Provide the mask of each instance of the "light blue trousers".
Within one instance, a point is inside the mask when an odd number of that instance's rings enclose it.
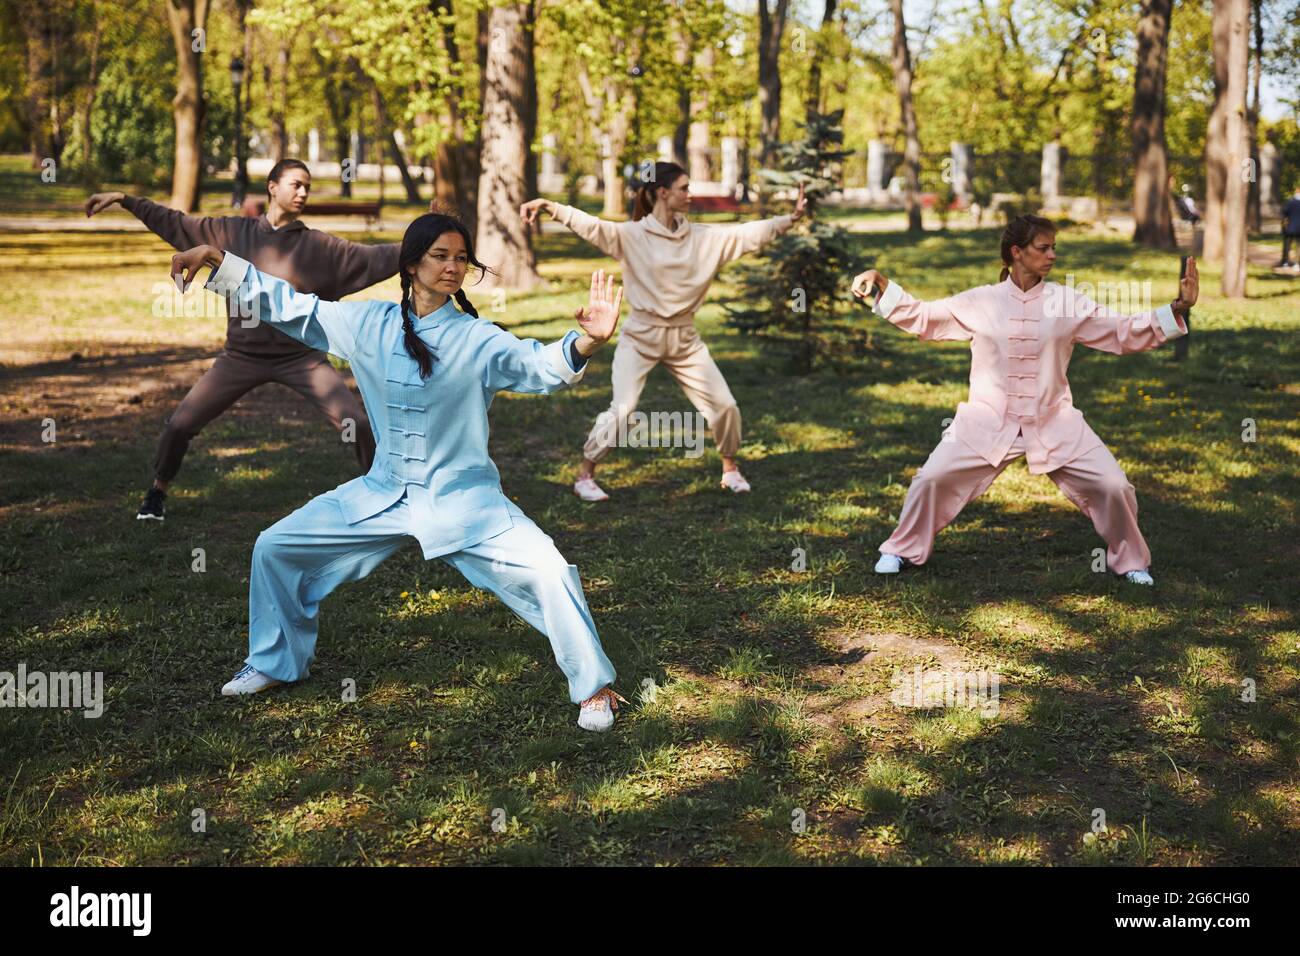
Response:
[[[409,505],[406,494],[385,511],[349,526],[332,492],[317,497],[259,534],[254,548],[250,578],[249,655],[246,662],[267,675],[289,683],[305,678],[315,657],[319,603],[339,585],[363,578],[412,537]],[[474,585],[496,594],[511,610],[549,639],[556,661],[567,679],[571,700],[578,704],[615,680],[615,670],[603,651],[585,600],[577,568],[565,561],[551,539],[512,503],[508,503],[514,527],[480,543],[441,557]]]

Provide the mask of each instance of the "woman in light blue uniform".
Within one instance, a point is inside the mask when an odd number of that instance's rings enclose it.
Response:
[[[315,498],[259,535],[253,552],[250,586],[249,654],[244,668],[221,690],[224,695],[246,694],[305,678],[314,659],[319,603],[340,584],[361,579],[413,536],[427,559],[442,558],[475,585],[494,592],[519,616],[547,636],[585,729],[604,730],[612,725],[618,696],[611,687],[616,675],[598,640],[576,567],[567,563],[551,540],[501,491],[499,474],[488,454],[488,410],[496,391],[547,393],[580,380],[588,357],[610,338],[618,321],[622,292],[602,271],[593,274],[589,304],[575,315],[581,328],[548,345],[519,338],[478,317],[461,287],[470,263],[479,268],[467,228],[453,217],[429,213],[410,223],[399,255],[403,302],[325,302],[210,246],[200,246],[173,257],[172,273],[187,285],[204,264],[214,267],[205,287],[227,297],[246,315],[349,362],[369,414],[378,449],[371,471]]]

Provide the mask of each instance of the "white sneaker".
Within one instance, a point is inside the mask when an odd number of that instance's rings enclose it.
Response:
[[[751,486],[743,476],[738,469],[724,472],[720,482],[720,486],[737,494],[751,492]]]
[[[258,693],[272,687],[281,685],[285,682],[272,678],[249,665],[245,665],[235,676],[232,680],[223,686],[221,692],[223,696],[234,696]]]
[[[875,572],[881,574],[894,574],[899,573],[906,562],[903,558],[892,554],[882,553],[874,568]]]
[[[1152,586],[1154,581],[1148,570],[1138,570],[1130,571],[1125,574],[1125,578],[1132,583],[1141,585]]]
[[[596,482],[593,476],[576,480],[573,487],[575,494],[582,500],[588,502],[596,502],[608,500],[609,496]]]
[[[614,712],[617,708],[619,700],[627,701],[608,686],[581,703],[578,724],[583,729],[598,732],[605,732],[613,726],[615,719]]]

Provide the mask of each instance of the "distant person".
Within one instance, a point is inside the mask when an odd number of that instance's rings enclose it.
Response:
[[[119,203],[178,251],[206,243],[245,259],[266,273],[288,281],[295,290],[335,301],[397,274],[400,244],[369,245],[352,242],[308,227],[300,220],[312,185],[308,167],[296,158],[277,162],[267,177],[269,204],[261,216],[194,217],[142,198],[116,192],[92,194],[84,206],[89,217]],[[137,513],[137,519],[164,520],[164,499],[193,437],[253,388],[272,382],[282,383],[302,395],[340,431],[350,427],[355,454],[363,473],[369,470],[375,454],[375,439],[363,407],[323,351],[304,345],[269,324],[228,313],[227,337],[221,353],[165,421],[153,462],[154,479]]]
[[[1300,240],[1300,184],[1298,184],[1291,198],[1282,207],[1282,227],[1283,247],[1280,267],[1300,267],[1300,262],[1293,262],[1290,257],[1292,240]]]
[[[1181,218],[1194,226],[1199,223],[1202,217],[1191,194],[1191,190],[1189,184],[1182,184],[1182,194],[1175,198],[1175,206]]]

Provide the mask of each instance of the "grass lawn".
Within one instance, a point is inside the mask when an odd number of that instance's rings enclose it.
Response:
[[[276,385],[252,393],[193,442],[161,525],[133,519],[163,420],[219,348],[225,317],[155,318],[150,312],[171,253],[150,235],[0,233],[0,669],[103,671],[107,709],[98,720],[61,710],[0,709],[0,864],[862,863],[1293,864],[1300,856],[1300,627],[1295,616],[1300,448],[1300,281],[1252,272],[1250,301],[1218,299],[1218,273],[1206,267],[1189,361],[1175,364],[1171,348],[1123,358],[1077,349],[1071,376],[1076,401],[1136,485],[1157,587],[1143,590],[1091,569],[1096,533],[1049,481],[1016,463],[944,533],[927,567],[882,580],[871,567],[915,473],[966,390],[967,347],[919,343],[865,313],[873,350],[847,371],[798,376],[720,322],[730,269],[713,290],[699,323],[743,410],[749,497],[729,497],[716,487],[720,460],[649,448],[617,451],[600,472],[613,500],[588,507],[569,492],[584,433],[608,401],[611,348],[599,353],[582,383],[549,397],[501,395],[493,407],[492,451],[507,490],[581,570],[594,617],[630,704],[607,736],[582,733],[545,639],[412,543],[364,581],[343,587],[323,604],[318,661],[310,681],[245,701],[217,696],[246,653],[248,559],[259,530],[356,473],[353,457],[298,396]],[[863,255],[916,293],[934,297],[997,278],[996,233],[985,230],[913,241],[895,233],[859,236]],[[527,337],[558,337],[602,258],[569,236],[545,236],[537,251],[551,288],[483,313]],[[1064,232],[1059,269],[1083,280],[1151,279],[1157,302],[1173,296],[1178,261],[1114,240]],[[995,671],[1001,678],[998,713],[892,704],[894,677],[915,667]],[[642,404],[645,411],[690,408],[666,372],[654,372]],[[58,441],[42,442],[43,419],[55,419]],[[1245,418],[1255,420],[1257,441],[1241,440]],[[806,550],[806,571],[792,570],[794,548]],[[194,548],[204,549],[206,572],[192,571]],[[368,294],[397,298],[395,280]],[[1091,836],[1100,808],[1108,829]]]

